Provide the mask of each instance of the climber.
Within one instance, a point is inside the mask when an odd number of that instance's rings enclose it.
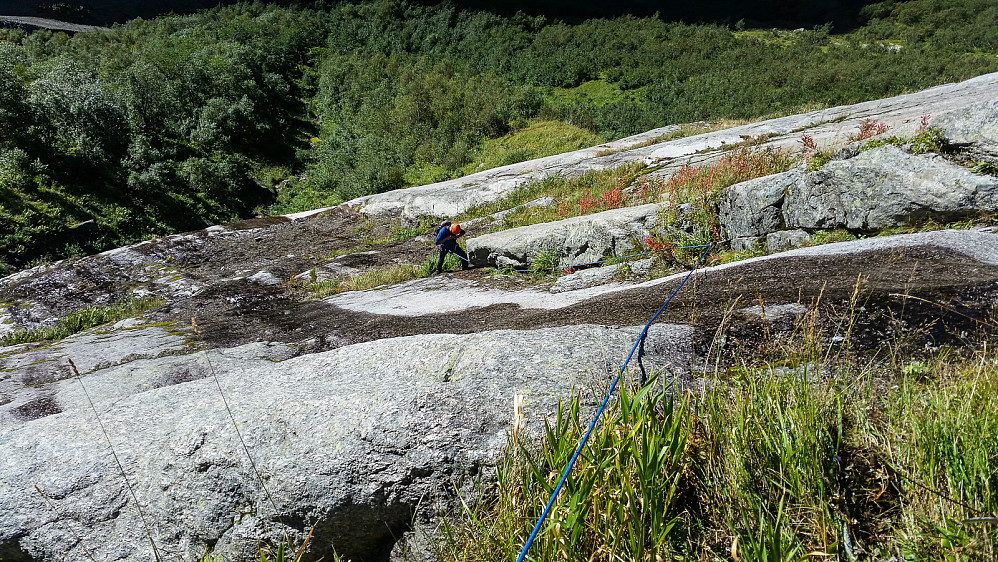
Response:
[[[458,245],[457,240],[459,237],[463,236],[465,232],[458,223],[451,223],[448,221],[440,225],[436,237],[435,242],[440,248],[439,258],[435,272],[440,274],[446,257],[448,252],[453,253],[461,259],[461,265],[463,270],[467,270],[470,266],[467,255],[463,249]]]

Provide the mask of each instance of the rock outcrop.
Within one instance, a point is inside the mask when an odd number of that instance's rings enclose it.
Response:
[[[734,250],[752,249],[761,236],[767,236],[767,246],[770,252],[805,242],[814,231],[842,228],[863,234],[894,227],[920,225],[929,219],[946,222],[998,211],[998,178],[974,173],[935,154],[910,154],[892,145],[885,145],[868,150],[845,153],[846,158],[829,162],[817,170],[805,173],[798,169],[734,185],[722,191],[718,198],[718,219]]]
[[[911,155],[889,144],[860,153],[853,159],[830,162],[819,169],[807,174],[788,187],[783,207],[783,216],[788,227],[811,230],[843,228],[867,232],[893,227],[917,224],[930,217],[944,223],[976,213],[987,213],[998,209],[998,178],[975,174],[934,154]]]
[[[754,246],[759,237],[784,227],[782,212],[784,198],[789,186],[800,179],[803,170],[795,169],[787,172],[763,177],[736,184],[720,192],[717,205],[719,221],[723,228],[725,237],[730,240],[732,249],[739,251],[747,250]]]
[[[931,121],[933,127],[940,129],[944,137],[951,143],[959,145],[974,145],[980,152],[988,154],[992,162],[998,162],[998,99],[992,99],[987,101],[971,104],[946,113]]]
[[[153,559],[147,531],[166,559],[197,560],[208,544],[216,555],[251,560],[260,540],[277,541],[286,533],[297,545],[311,529],[314,544],[331,545],[347,559],[383,559],[414,520],[423,521],[452,506],[454,485],[469,493],[505,445],[514,390],[525,395],[526,431],[536,433],[571,388],[605,384],[632,345],[638,330],[579,325],[530,331],[497,331],[463,335],[443,334],[387,339],[275,362],[273,344],[250,344],[228,350],[137,361],[48,384],[49,400],[59,410],[15,422],[7,419],[0,430],[0,547],[5,560]],[[683,376],[693,359],[690,327],[659,325],[649,336],[647,364]]]
[[[470,261],[475,266],[526,268],[542,254],[554,254],[558,259],[557,267],[569,267],[625,255],[643,247],[644,241],[658,221],[659,205],[650,204],[641,206],[616,209],[572,218],[560,221],[510,229],[470,239],[467,245]]]

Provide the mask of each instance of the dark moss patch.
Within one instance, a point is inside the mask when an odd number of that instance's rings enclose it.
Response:
[[[288,223],[292,221],[288,217],[280,216],[272,216],[258,217],[230,223],[223,225],[228,229],[236,231],[267,227],[279,224]]]
[[[19,417],[27,421],[41,418],[62,412],[62,411],[54,397],[50,395],[41,396],[13,409],[12,412]]]

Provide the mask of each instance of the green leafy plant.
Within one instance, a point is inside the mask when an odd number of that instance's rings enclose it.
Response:
[[[625,387],[592,435],[585,455],[581,456],[531,549],[531,559],[548,560],[606,559],[606,552],[629,560],[654,559],[671,553],[670,540],[683,524],[683,513],[677,504],[688,468],[685,404],[670,397],[671,390],[657,380],[633,392]],[[499,495],[495,501],[467,508],[459,526],[450,526],[451,543],[441,546],[441,554],[451,553],[447,559],[490,560],[515,558],[586,428],[577,394],[559,411],[553,423],[545,423],[543,444],[539,447],[515,446],[501,463],[497,472]]]
[[[558,252],[551,250],[543,251],[535,255],[530,261],[529,268],[535,275],[556,275],[561,258]]]
[[[975,165],[971,167],[971,171],[978,174],[987,175],[998,176],[998,165],[990,162],[984,161],[978,161]]]

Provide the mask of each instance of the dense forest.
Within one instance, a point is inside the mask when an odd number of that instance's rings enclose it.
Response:
[[[802,30],[760,29],[743,20],[730,24],[685,24],[654,17],[623,16],[570,23],[540,15],[491,13],[466,5],[382,0],[355,4],[318,2],[302,8],[246,2],[185,15],[131,20],[108,31],[75,34],[0,30],[0,271],[11,271],[44,260],[92,252],[147,238],[265,213],[283,213],[334,204],[356,196],[459,176],[476,169],[483,144],[541,123],[559,123],[589,142],[620,137],[667,124],[705,120],[758,118],[894,95],[998,70],[998,6],[989,0],[916,0],[865,5],[857,11],[855,29],[840,34],[834,22]],[[502,164],[539,156],[528,147],[510,153]]]

